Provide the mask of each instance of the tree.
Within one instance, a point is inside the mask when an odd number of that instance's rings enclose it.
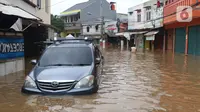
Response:
[[[55,15],[52,15],[51,13],[51,25],[52,25],[58,28],[58,31],[56,32],[62,32],[64,29],[64,22],[59,16]]]

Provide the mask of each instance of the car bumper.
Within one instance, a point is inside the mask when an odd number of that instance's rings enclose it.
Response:
[[[95,89],[95,87],[93,86],[89,88],[76,89],[72,89],[67,91],[57,92],[48,92],[42,91],[38,89],[24,88],[24,86],[21,90],[22,93],[29,94],[36,94],[51,95],[77,95],[88,94],[92,94]]]

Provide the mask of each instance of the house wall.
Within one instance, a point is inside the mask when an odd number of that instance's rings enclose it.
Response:
[[[24,41],[22,33],[10,32],[0,32],[0,76],[2,76],[17,72],[21,71],[25,69],[24,64]],[[12,46],[11,44],[12,42]],[[8,45],[9,43],[9,47]]]
[[[128,9],[129,14],[128,15],[128,28],[129,30],[140,29],[150,28],[154,28],[153,23],[155,26],[155,28],[162,27],[163,25],[163,18],[162,20],[163,14],[163,7],[157,8],[157,5],[155,5],[157,2],[157,0],[151,0],[142,4],[140,4],[136,6],[132,7]],[[151,6],[151,20],[149,21],[146,20],[146,8],[143,7],[147,7],[145,6]],[[136,9],[141,9],[141,22],[137,22],[137,11],[134,10],[138,10]],[[162,2],[165,0],[160,0],[160,2]],[[131,15],[130,12],[133,12]]]
[[[145,21],[146,21],[144,26],[146,27],[144,28],[154,28],[153,23],[155,26],[155,28],[163,27],[163,17],[162,19],[163,15],[163,6],[162,6],[159,8],[156,7],[158,6],[154,4],[157,4],[157,0],[151,0],[149,1],[144,3],[144,7],[146,6],[151,6],[151,21],[148,22],[146,19],[146,15],[147,17],[146,13],[146,9],[144,8],[144,17]],[[165,0],[160,0],[160,2],[162,2]]]
[[[90,29],[88,33],[87,30],[88,25],[83,25],[83,35],[100,35],[101,33],[101,25],[99,25],[99,27],[97,31],[96,30],[95,26],[97,25],[89,25]]]
[[[145,21],[144,16],[144,8],[143,10],[144,5],[143,4],[139,4],[139,5],[129,8],[128,11],[129,12],[128,15],[128,29],[130,30],[139,29],[143,29],[144,27],[144,19]],[[136,9],[141,9],[141,22],[137,22],[137,11],[134,10],[138,10]],[[129,13],[132,12],[132,14]]]
[[[41,0],[41,9],[40,9],[36,7],[34,7],[27,3],[22,0],[0,0],[0,2],[4,3],[8,3],[15,6],[18,6],[23,9],[36,16],[42,19],[45,24],[50,24],[50,11],[51,13],[50,8],[51,0],[47,0],[47,3],[49,4],[45,4],[46,0]],[[32,0],[33,2],[33,3],[37,5],[37,0]],[[45,7],[48,6],[48,10],[46,12]]]

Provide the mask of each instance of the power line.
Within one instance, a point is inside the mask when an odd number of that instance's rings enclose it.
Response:
[[[68,0],[64,0],[62,1],[61,1],[50,6],[51,7],[56,5],[67,1]]]
[[[61,1],[56,3],[52,5],[48,6],[48,8],[51,7],[52,7],[61,3],[68,1],[69,0],[63,0]],[[43,9],[47,8],[47,7],[43,8],[39,8],[41,9]]]

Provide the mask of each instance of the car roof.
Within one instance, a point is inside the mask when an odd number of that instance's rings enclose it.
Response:
[[[94,46],[94,44],[92,42],[83,40],[65,40],[57,42],[56,42],[50,46],[49,47],[49,48],[54,47],[88,47],[93,48]]]

